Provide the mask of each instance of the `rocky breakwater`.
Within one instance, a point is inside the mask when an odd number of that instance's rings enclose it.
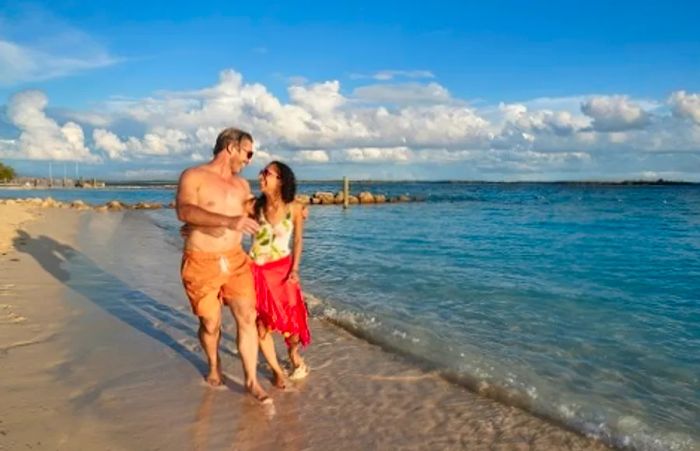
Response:
[[[52,208],[71,209],[81,211],[114,212],[128,210],[152,210],[164,208],[175,208],[175,201],[166,205],[155,202],[139,202],[131,205],[114,199],[103,204],[89,204],[81,200],[65,201],[59,201],[47,196],[47,198],[32,198],[0,199],[0,204],[15,205],[23,205],[41,208]],[[377,194],[364,191],[356,195],[352,194],[348,196],[348,203],[352,205],[364,205],[422,201],[424,199],[407,195],[389,196],[382,194]],[[305,205],[344,205],[344,195],[342,191],[337,193],[327,192],[317,192],[311,195],[305,194],[300,194],[295,197],[297,201]]]
[[[408,195],[388,196],[384,194],[374,193],[364,191],[357,194],[350,194],[348,197],[348,203],[352,205],[357,204],[367,205],[368,204],[378,204],[407,202],[415,202],[424,200],[424,199]],[[302,204],[313,205],[343,205],[345,200],[343,191],[335,193],[318,191],[312,195],[304,194],[300,194],[296,196],[296,200]]]
[[[129,204],[114,200],[108,202],[100,205],[92,205],[80,200],[76,200],[64,202],[49,197],[44,199],[40,198],[0,199],[0,204],[13,205],[23,205],[41,208],[53,208],[72,209],[82,211],[91,210],[101,212],[131,210],[150,210],[164,208],[163,204],[154,202],[141,202],[134,204]],[[167,208],[174,208],[174,201],[164,207]]]

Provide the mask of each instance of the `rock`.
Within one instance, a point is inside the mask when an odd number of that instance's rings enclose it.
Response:
[[[311,201],[311,197],[307,195],[303,194],[297,194],[295,197],[295,201],[300,203],[304,205],[308,205]]]
[[[81,200],[76,200],[71,202],[70,207],[73,208],[77,209],[81,209],[88,206]]]
[[[167,208],[173,209],[176,208],[176,203],[175,201],[171,201],[167,206]]]
[[[9,199],[5,201],[5,204],[8,205],[16,205],[17,202],[13,199]]]
[[[349,196],[348,197],[348,203],[351,204],[359,204],[359,200],[358,197],[351,195]]]
[[[359,198],[359,202],[363,204],[366,203],[374,203],[375,201],[374,196],[369,192],[361,192],[358,197]]]
[[[319,199],[321,204],[333,204],[334,202],[335,196],[330,192],[316,192],[314,195],[315,198]]]
[[[321,202],[321,200],[320,199],[316,197],[312,197],[310,200],[310,203],[313,204],[320,204]]]
[[[95,210],[97,212],[105,212],[109,211],[109,209],[107,205],[103,205],[101,206],[95,207],[94,211]]]
[[[134,209],[146,209],[150,210],[154,209],[158,209],[162,207],[163,206],[159,203],[140,202],[131,207]]]
[[[398,202],[410,202],[412,200],[410,196],[406,195],[401,195],[398,200],[400,201]]]
[[[115,200],[113,200],[104,205],[110,210],[113,211],[117,211],[122,210],[126,207],[120,202]]]
[[[339,204],[345,203],[344,202],[344,193],[341,191],[337,193],[336,194],[334,198],[334,203]]]
[[[41,206],[44,208],[51,208],[56,206],[56,202],[53,198],[49,197],[42,202]]]
[[[387,197],[386,196],[382,194],[377,194],[379,195],[375,195],[374,199],[375,203],[384,203],[387,201]]]
[[[44,203],[43,199],[39,198],[32,198],[25,201],[30,205],[36,206],[40,206]]]

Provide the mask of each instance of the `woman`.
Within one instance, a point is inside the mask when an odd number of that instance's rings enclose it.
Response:
[[[254,202],[253,215],[260,224],[260,229],[254,237],[250,252],[252,258],[257,300],[258,328],[260,340],[260,347],[274,374],[274,384],[283,389],[285,377],[277,359],[271,332],[276,331],[284,335],[288,350],[289,358],[293,368],[289,378],[293,380],[305,377],[309,371],[299,352],[300,345],[305,346],[309,344],[311,339],[307,321],[308,316],[299,281],[299,267],[303,246],[304,206],[294,201],[296,190],[296,181],[293,171],[284,163],[272,161],[259,174],[260,187],[262,195]],[[290,249],[290,241],[293,245]]]

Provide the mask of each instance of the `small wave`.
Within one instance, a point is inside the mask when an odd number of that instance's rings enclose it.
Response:
[[[675,451],[696,450],[700,444],[694,438],[682,433],[659,431],[632,414],[618,414],[594,410],[575,401],[561,401],[567,397],[560,393],[542,394],[536,386],[520,381],[518,375],[506,371],[495,363],[489,364],[484,356],[468,355],[448,349],[448,345],[413,333],[406,325],[368,313],[355,311],[335,305],[306,292],[306,302],[311,314],[389,352],[403,356],[425,371],[436,373],[449,382],[466,388],[475,393],[495,400],[503,404],[520,408],[562,427],[601,441],[616,448],[649,451],[671,450]],[[468,365],[455,365],[458,360],[474,360],[478,364]]]

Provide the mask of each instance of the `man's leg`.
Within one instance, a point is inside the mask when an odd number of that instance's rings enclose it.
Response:
[[[216,386],[221,385],[222,381],[220,362],[218,351],[219,343],[221,335],[221,311],[217,309],[209,315],[199,317],[200,323],[198,334],[202,346],[208,359],[209,369],[209,373],[205,380],[211,385]]]
[[[226,300],[237,323],[237,344],[243,366],[246,388],[254,397],[260,401],[264,401],[270,399],[267,394],[258,383],[256,370],[258,353],[258,338],[256,324],[255,298],[248,298],[250,299]]]

